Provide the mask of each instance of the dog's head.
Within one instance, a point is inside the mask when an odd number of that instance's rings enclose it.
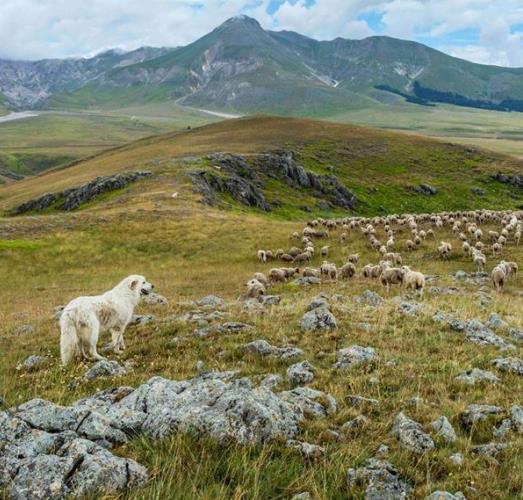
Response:
[[[140,296],[144,296],[150,294],[154,288],[154,286],[146,280],[144,276],[138,275],[132,275],[127,278],[127,281],[131,290],[139,293]]]

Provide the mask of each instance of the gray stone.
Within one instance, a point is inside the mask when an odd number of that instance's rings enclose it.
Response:
[[[353,419],[346,422],[341,426],[341,429],[346,432],[352,432],[360,429],[367,425],[369,421],[369,419],[363,415],[359,415]]]
[[[341,349],[336,352],[336,362],[335,367],[339,369],[351,368],[358,365],[368,364],[378,359],[375,349],[371,347],[363,347],[358,345],[354,345],[348,348]]]
[[[380,295],[373,291],[369,290],[366,290],[359,295],[354,297],[354,300],[360,304],[372,307],[377,307],[383,304],[385,301]]]
[[[263,339],[259,339],[244,345],[244,347],[247,352],[265,357],[272,357],[284,360],[299,357],[303,355],[303,351],[301,349],[293,347],[279,347],[273,346]]]
[[[523,434],[523,410],[521,406],[515,405],[513,405],[510,411],[512,423],[513,423],[514,427],[519,434]]]
[[[314,417],[324,417],[335,414],[337,411],[337,404],[335,398],[330,394],[307,387],[298,387],[288,391],[284,391],[279,393],[280,398],[285,401],[291,403],[299,408],[306,415],[310,415]]]
[[[307,331],[330,330],[335,329],[337,325],[336,320],[334,316],[327,307],[319,307],[304,314],[300,322],[301,330]]]
[[[225,300],[217,296],[213,295],[208,295],[194,302],[195,305],[201,307],[221,307],[225,305]]]
[[[419,303],[403,302],[401,302],[399,306],[399,311],[403,314],[409,316],[415,316],[419,314],[422,310],[423,309],[423,305]]]
[[[117,362],[113,360],[99,360],[91,367],[85,372],[84,377],[87,380],[92,380],[101,377],[119,377],[127,374],[128,370],[122,366]]]
[[[320,294],[312,299],[310,303],[309,303],[307,307],[307,311],[311,311],[320,307],[324,307],[329,308],[328,298]]]
[[[287,377],[292,384],[297,385],[301,385],[306,384],[310,382],[314,379],[314,367],[306,360],[292,365],[287,369]]]
[[[493,429],[493,434],[496,438],[501,439],[505,437],[508,433],[512,431],[514,427],[511,419],[504,419],[498,427]]]
[[[455,287],[441,287],[433,286],[428,289],[429,294],[440,295],[455,295],[459,293],[459,289]]]
[[[466,498],[461,492],[457,492],[454,494],[445,491],[441,491],[439,490],[434,492],[425,498],[425,500],[466,500]]]
[[[494,329],[504,329],[509,327],[508,323],[503,320],[497,313],[492,313],[489,317],[487,322],[487,326]]]
[[[142,302],[143,302],[149,305],[166,305],[168,304],[168,300],[163,296],[154,292],[151,292],[147,295],[142,297]]]
[[[290,439],[286,441],[286,446],[299,452],[306,460],[311,461],[316,461],[322,458],[325,454],[325,450],[323,447],[309,443]]]
[[[503,372],[512,373],[518,375],[523,375],[523,359],[512,357],[506,358],[499,358],[495,359],[490,363],[494,366],[499,370]]]
[[[365,487],[365,498],[371,500],[405,500],[409,495],[411,488],[406,481],[402,479],[397,469],[387,461],[371,458],[366,461],[364,466],[357,469],[352,468],[347,471],[347,485],[351,489]]]
[[[518,341],[523,342],[523,330],[516,328],[509,328],[508,332],[510,336],[514,339]]]
[[[46,356],[31,355],[27,358],[21,363],[17,366],[17,370],[28,371],[35,371],[43,367],[48,364],[50,358]]]
[[[463,465],[464,459],[463,455],[460,453],[453,453],[449,458],[449,459],[453,465],[457,467],[461,467]]]
[[[129,323],[129,326],[134,326],[145,325],[154,321],[155,321],[155,316],[148,314],[146,315],[133,315]]]
[[[514,346],[497,335],[490,329],[477,320],[470,320],[465,323],[465,332],[468,339],[472,342],[479,345],[493,345],[497,347],[505,349],[514,348]]]
[[[279,295],[263,295],[258,298],[258,302],[265,306],[269,306],[278,305],[281,301],[281,296]]]
[[[311,500],[312,498],[309,492],[303,492],[292,496],[291,499],[292,500]]]
[[[368,405],[373,406],[377,406],[379,405],[379,401],[375,399],[369,398],[364,397],[359,395],[348,395],[346,399],[348,403],[352,406],[357,407]]]
[[[261,380],[260,385],[269,389],[272,389],[282,382],[283,382],[283,378],[281,375],[277,374],[268,374]]]
[[[499,415],[503,413],[503,409],[497,406],[485,404],[470,404],[461,415],[461,420],[464,426],[468,428],[472,426],[478,422],[484,421],[491,417]]]
[[[507,444],[499,443],[486,443],[488,444],[477,445],[472,447],[472,452],[481,455],[495,458],[503,454],[503,453],[507,447]]]
[[[320,278],[312,276],[307,276],[309,277],[302,277],[294,279],[292,283],[299,286],[318,285],[322,283]]]
[[[477,383],[491,383],[495,384],[500,382],[500,379],[493,373],[489,371],[474,368],[474,369],[463,372],[458,375],[454,380],[470,385],[474,385]]]
[[[392,433],[398,440],[402,446],[411,451],[418,454],[421,454],[434,449],[435,445],[431,437],[424,432],[420,424],[407,417],[403,413],[399,413],[395,419],[393,424]]]
[[[441,437],[444,440],[446,444],[450,444],[454,443],[457,439],[456,433],[449,420],[444,416],[442,416],[437,419],[431,424],[434,429],[437,433],[437,436]]]

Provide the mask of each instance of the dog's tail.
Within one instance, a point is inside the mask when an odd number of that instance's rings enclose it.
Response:
[[[79,338],[78,338],[76,322],[69,311],[65,311],[60,318],[61,338],[60,343],[62,364],[67,365],[75,356],[79,351]]]

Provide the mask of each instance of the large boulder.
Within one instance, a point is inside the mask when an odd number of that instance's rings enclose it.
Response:
[[[336,320],[334,316],[326,306],[319,306],[305,313],[301,319],[300,324],[303,331],[308,331],[331,330],[336,328],[337,326]]]
[[[430,436],[424,432],[420,424],[401,413],[397,415],[393,425],[392,433],[398,440],[402,446],[411,451],[418,454],[422,454],[435,448],[434,442]]]

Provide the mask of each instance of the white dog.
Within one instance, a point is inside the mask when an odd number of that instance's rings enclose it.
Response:
[[[69,363],[74,356],[81,356],[87,359],[105,359],[97,353],[96,346],[100,332],[106,330],[110,331],[112,335],[112,346],[115,353],[121,353],[125,347],[123,337],[124,331],[132,317],[134,309],[139,302],[142,295],[148,295],[154,287],[143,276],[131,275],[120,282],[116,287],[102,295],[96,296],[79,297],[70,302],[64,309],[60,319],[61,337],[61,358],[64,365]]]

